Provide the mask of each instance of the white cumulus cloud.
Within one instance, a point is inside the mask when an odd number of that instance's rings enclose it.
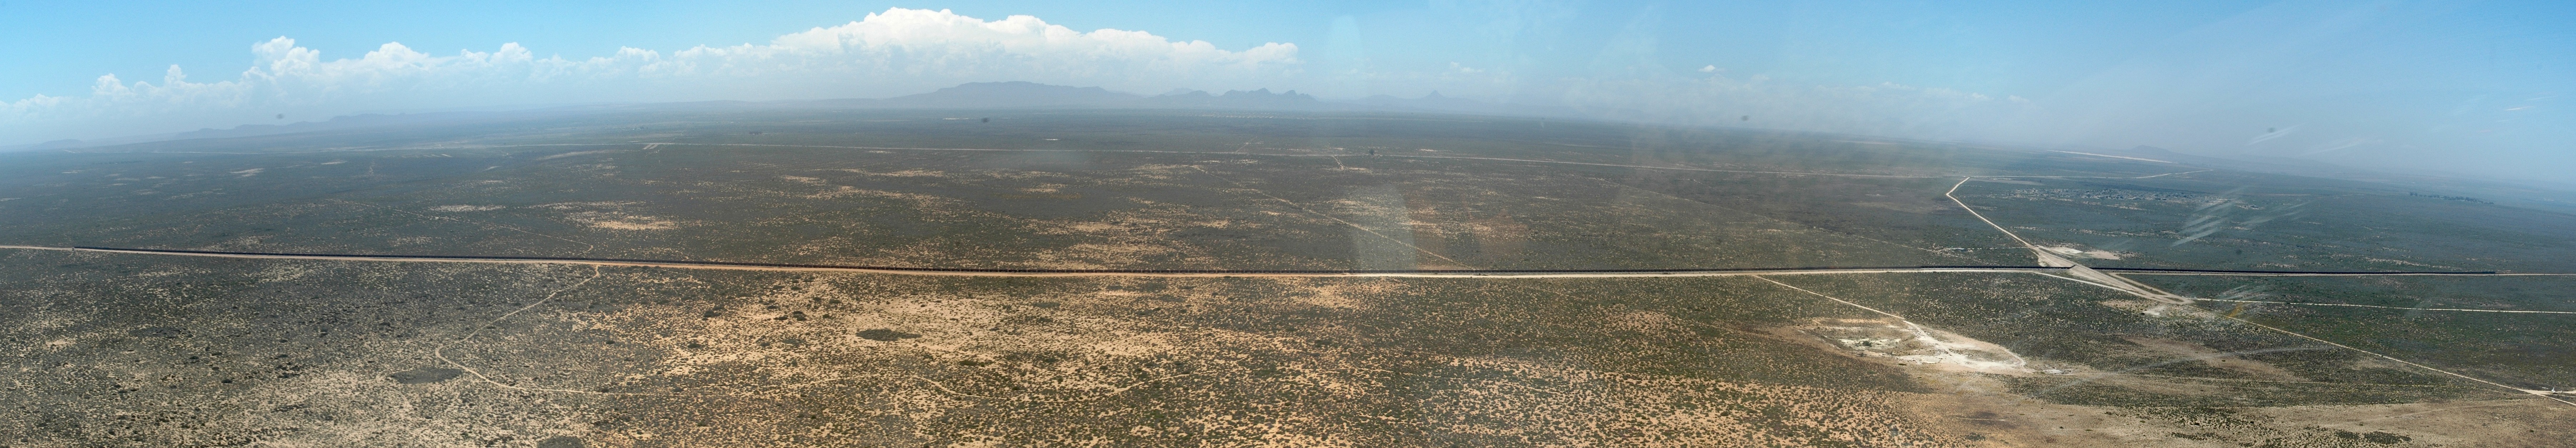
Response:
[[[1255,88],[1296,75],[1300,62],[1295,44],[1273,43],[1241,50],[1220,49],[1204,41],[1178,41],[1146,32],[1109,29],[1081,32],[1025,15],[989,21],[942,11],[895,8],[850,23],[783,35],[763,44],[698,47],[669,52],[624,47],[608,55],[579,59],[540,56],[513,42],[492,51],[433,55],[391,42],[356,58],[329,59],[285,36],[251,46],[256,63],[232,80],[196,83],[174,65],[157,82],[125,80],[113,74],[99,77],[88,95],[36,96],[0,104],[0,142],[110,136],[256,123],[276,112],[311,118],[359,111],[552,102],[810,99],[901,95],[967,82],[1020,80],[1157,93],[1180,85],[1201,88]]]

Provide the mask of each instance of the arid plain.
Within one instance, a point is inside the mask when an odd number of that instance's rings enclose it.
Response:
[[[2549,209],[2420,195],[2400,185],[2211,169],[2141,158],[1826,135],[1446,115],[1123,111],[848,111],[744,109],[605,111],[502,123],[463,122],[0,155],[0,381],[0,446],[2277,446],[2551,446],[2576,437],[2575,303],[2576,257],[2576,219]],[[74,247],[317,255],[304,258],[106,251]],[[900,272],[693,263],[949,269]]]

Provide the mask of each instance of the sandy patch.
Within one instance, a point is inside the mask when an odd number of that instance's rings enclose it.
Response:
[[[1153,244],[1118,244],[1082,243],[1072,245],[1061,250],[1037,254],[1037,266],[1056,269],[1102,269],[1143,265],[1143,257],[1174,252],[1171,247]]]
[[[532,207],[558,210],[582,208],[605,207],[615,207],[620,206],[642,204],[642,202],[632,201],[596,201],[592,202],[566,202],[537,205]]]
[[[427,208],[431,211],[444,212],[471,212],[497,210],[506,208],[506,206],[492,205],[446,205]]]
[[[568,214],[565,218],[591,227],[618,230],[666,230],[680,227],[680,222],[653,216],[643,216],[601,211],[585,211]]]
[[[2108,300],[2097,303],[2102,305],[2125,311],[2138,313],[2150,316],[2166,318],[2203,320],[2215,320],[2219,318],[2217,314],[2201,308],[2189,306],[2177,306],[2158,302],[2129,300]]]
[[[547,160],[561,158],[604,153],[619,152],[616,150],[595,150],[591,151],[579,151],[550,155],[537,158],[536,160]]]
[[[943,172],[934,170],[914,169],[890,172],[876,172],[854,169],[837,169],[836,171],[840,171],[872,176],[901,177],[937,177],[947,175]]]
[[[1370,306],[1369,298],[1393,293],[1401,287],[1397,282],[1363,281],[1326,281],[1309,278],[1278,278],[1280,283],[1300,292],[1285,295],[1295,303],[1308,306],[1344,309],[1364,309]]]
[[[2433,268],[2440,268],[2453,269],[2454,267],[2448,266],[2432,265],[2423,263],[2401,260],[2374,258],[2366,258],[2368,262],[2394,264],[2410,266]]]
[[[677,228],[678,224],[671,221],[659,220],[655,217],[643,216],[632,216],[614,220],[593,221],[586,223],[593,227],[620,230],[665,230]]]
[[[1898,364],[1935,370],[2015,375],[2030,374],[2025,360],[2005,347],[1949,332],[1932,329],[1895,319],[1819,319],[1813,324],[1795,329],[1796,332],[1819,338],[1847,354],[1859,357],[1893,361]]]
[[[1112,340],[1096,342],[1085,348],[1106,355],[1124,357],[1148,357],[1170,353],[1177,348],[1172,337],[1166,334],[1148,333]]]
[[[846,196],[862,196],[904,200],[916,202],[916,206],[924,208],[930,208],[938,202],[946,202],[948,198],[932,195],[881,190],[863,189],[846,186],[839,186],[836,190],[820,192],[806,196],[807,198],[824,199]]]
[[[1078,222],[1064,225],[1058,228],[1065,230],[1082,233],[1095,233],[1122,230],[1126,227],[1115,224],[1095,222]]]
[[[2042,246],[2043,249],[2063,255],[2072,257],[2117,260],[2123,258],[2119,253],[2097,249],[2085,249],[2062,246]]]

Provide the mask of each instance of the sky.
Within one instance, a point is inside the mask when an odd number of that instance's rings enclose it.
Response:
[[[0,78],[0,145],[326,119],[343,114],[615,102],[895,97],[973,81],[1030,81],[1154,94],[1175,90],[1293,89],[1329,100],[1428,94],[1574,109],[1605,118],[2093,149],[2155,146],[2194,154],[2304,159],[2370,169],[2576,184],[2576,116],[2563,96],[2576,90],[2576,2],[2380,1],[1970,2],[1596,2],[1551,0],[950,2],[801,1],[763,2],[35,2],[0,0]]]

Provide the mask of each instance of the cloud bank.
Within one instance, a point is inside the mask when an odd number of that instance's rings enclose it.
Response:
[[[0,105],[0,141],[111,136],[252,123],[278,112],[306,118],[359,111],[563,102],[613,102],[804,99],[900,95],[966,82],[1019,80],[1153,92],[1180,86],[1221,89],[1262,87],[1298,74],[1297,46],[1277,42],[1240,50],[1221,49],[1203,41],[1177,41],[1146,32],[1109,29],[1081,32],[1025,15],[987,21],[946,11],[893,8],[847,24],[782,35],[767,43],[695,48],[669,52],[623,47],[610,55],[580,59],[541,56],[513,42],[490,52],[464,51],[440,57],[390,42],[358,58],[330,59],[283,36],[250,47],[257,63],[230,81],[196,82],[174,65],[157,81],[127,81],[113,74],[99,77],[87,96],[35,96]]]

